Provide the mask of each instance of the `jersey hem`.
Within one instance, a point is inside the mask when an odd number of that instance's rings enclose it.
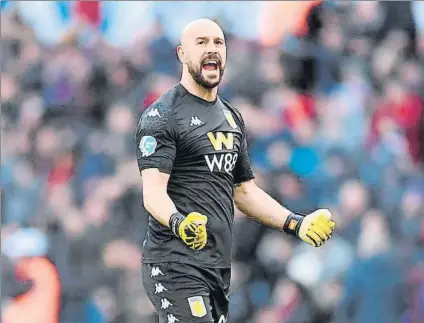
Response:
[[[157,168],[160,172],[170,174],[172,170],[168,167],[163,165],[159,165],[155,164],[157,165],[147,165],[139,166],[139,169],[140,173],[144,170],[149,169]]]
[[[249,176],[248,176],[240,178],[236,181],[234,181],[234,185],[240,184],[251,180],[255,179],[255,176],[253,175]]]

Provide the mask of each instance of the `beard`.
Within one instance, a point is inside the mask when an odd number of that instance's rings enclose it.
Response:
[[[202,73],[202,65],[204,64],[200,64],[199,68],[194,67],[191,61],[187,63],[188,70],[190,74],[196,83],[207,89],[212,89],[219,85],[223,76],[224,72],[224,68],[219,63],[217,66],[218,76],[218,80],[210,81],[206,78],[204,76]]]

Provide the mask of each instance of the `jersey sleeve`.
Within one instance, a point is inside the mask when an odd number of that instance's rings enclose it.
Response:
[[[176,154],[176,139],[177,133],[172,118],[172,108],[161,103],[155,103],[144,112],[139,121],[136,132],[137,158],[138,166],[140,171],[151,168],[156,168],[161,172],[169,174],[171,173]]]
[[[245,126],[243,120],[240,115],[240,119],[242,134],[242,140],[240,150],[239,157],[237,161],[233,172],[234,178],[234,183],[235,185],[251,180],[255,178],[252,168],[248,152],[248,147],[247,143]]]

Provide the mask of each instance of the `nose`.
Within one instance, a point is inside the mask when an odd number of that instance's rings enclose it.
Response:
[[[216,54],[218,52],[217,49],[216,44],[215,46],[214,42],[209,42],[206,50],[208,54]]]

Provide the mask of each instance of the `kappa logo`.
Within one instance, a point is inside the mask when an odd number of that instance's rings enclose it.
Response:
[[[159,294],[165,291],[168,291],[168,289],[167,289],[160,283],[155,283],[155,294]]]
[[[142,157],[146,157],[152,155],[155,151],[157,146],[157,142],[155,138],[151,136],[144,136],[140,141],[139,147],[140,151],[141,149]]]
[[[161,299],[161,309],[165,309],[165,310],[172,306],[173,306],[173,304],[169,302],[169,300],[165,298],[163,299]]]
[[[179,321],[179,319],[178,319],[172,314],[168,314],[167,316],[167,320],[168,322],[166,323],[174,323]]]
[[[202,296],[194,296],[196,297],[191,297],[186,300],[188,300],[191,312],[194,317],[198,317],[200,318],[206,316],[207,312],[205,304]]]
[[[191,119],[190,127],[191,126],[199,126],[204,125],[204,122],[202,121],[197,117],[193,116]]]
[[[158,108],[154,108],[146,114],[148,115],[146,116],[153,117],[161,117],[157,109]]]
[[[160,276],[158,275],[164,276],[164,275],[160,268],[158,267],[153,267],[151,271],[151,277],[155,277]]]

